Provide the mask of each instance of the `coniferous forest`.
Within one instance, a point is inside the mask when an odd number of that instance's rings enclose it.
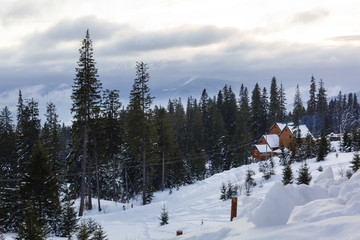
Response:
[[[251,147],[276,122],[291,122],[305,124],[318,140],[315,145],[310,141],[303,143],[295,140],[291,150],[280,157],[284,159],[299,160],[317,156],[322,160],[330,150],[325,136],[332,132],[345,134],[342,144],[343,151],[352,151],[360,143],[360,108],[356,94],[340,94],[329,101],[323,79],[317,80],[312,76],[309,80],[309,99],[305,107],[297,85],[295,99],[287,99],[283,85],[278,83],[276,77],[271,78],[269,90],[256,84],[251,90],[242,84],[239,90],[226,85],[214,96],[209,96],[204,88],[199,100],[190,96],[186,99],[170,99],[166,108],[152,105],[153,99],[149,85],[151,70],[145,62],[137,62],[134,71],[134,79],[128,105],[124,106],[119,100],[119,89],[103,89],[97,73],[96,61],[93,57],[93,44],[88,30],[81,43],[71,94],[73,121],[71,126],[61,125],[56,106],[48,102],[44,124],[40,122],[38,102],[30,96],[25,96],[19,91],[16,113],[10,112],[8,106],[3,106],[0,115],[0,228],[4,232],[17,232],[19,239],[44,239],[48,234],[65,237],[71,236],[74,232],[78,216],[82,216],[84,211],[92,208],[92,201],[98,201],[98,211],[102,211],[100,199],[126,202],[133,198],[139,198],[144,205],[151,202],[153,193],[160,190],[175,189],[220,172],[252,162]],[[76,198],[80,200],[79,211],[75,212],[73,205]],[[285,106],[293,102],[293,110],[288,113]]]

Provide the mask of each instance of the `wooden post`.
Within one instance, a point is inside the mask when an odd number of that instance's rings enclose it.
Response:
[[[183,235],[183,231],[181,230],[177,230],[176,235],[176,236]]]
[[[237,197],[232,197],[231,206],[231,216],[230,221],[234,220],[232,219],[236,217],[237,217]]]

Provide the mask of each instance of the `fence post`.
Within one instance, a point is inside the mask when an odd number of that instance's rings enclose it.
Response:
[[[230,221],[234,220],[232,219],[236,217],[237,217],[237,197],[232,197],[231,206],[231,216]]]

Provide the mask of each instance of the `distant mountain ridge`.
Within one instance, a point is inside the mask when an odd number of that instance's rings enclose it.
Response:
[[[169,84],[164,84],[161,88],[157,88],[152,91],[152,95],[155,96],[155,103],[157,104],[160,102],[162,106],[170,100],[181,98],[184,103],[190,95],[191,97],[199,99],[202,93],[203,89],[206,89],[209,97],[217,96],[218,92],[223,89],[225,85],[231,86],[232,90],[237,97],[238,97],[241,83],[239,82],[228,80],[219,79],[205,78],[189,76]]]

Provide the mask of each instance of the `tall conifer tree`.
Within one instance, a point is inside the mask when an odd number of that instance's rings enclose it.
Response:
[[[269,112],[269,123],[272,124],[280,120],[280,115],[279,117],[280,109],[280,93],[278,90],[276,79],[275,75],[272,79],[271,83],[270,92]]]
[[[92,41],[90,37],[89,30],[87,30],[85,37],[82,41],[79,51],[80,55],[77,68],[76,69],[76,75],[73,86],[71,98],[73,101],[71,112],[74,113],[73,132],[73,139],[74,145],[81,153],[81,180],[80,199],[79,216],[82,216],[84,211],[86,186],[90,184],[87,180],[87,166],[89,162],[89,134],[91,130],[91,122],[95,114],[99,111],[101,98],[100,94],[101,84],[98,78],[97,69],[95,66],[95,61],[93,57],[93,48]],[[92,189],[89,185],[87,189]]]

